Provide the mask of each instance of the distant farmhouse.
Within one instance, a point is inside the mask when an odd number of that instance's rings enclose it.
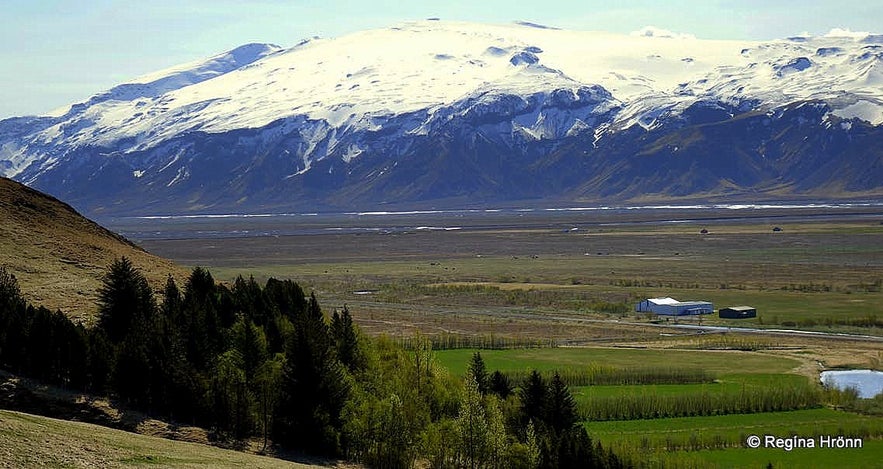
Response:
[[[635,308],[635,312],[646,312],[658,315],[675,316],[713,314],[713,303],[704,301],[692,301],[682,302],[669,297],[663,298],[652,298],[644,300],[637,304]]]
[[[740,319],[755,318],[757,314],[756,308],[749,306],[732,306],[734,307],[723,308],[719,310],[719,317],[727,319]]]

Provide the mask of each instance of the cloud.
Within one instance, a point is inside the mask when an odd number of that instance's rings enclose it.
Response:
[[[637,31],[632,32],[629,34],[633,36],[648,37],[671,38],[682,39],[695,39],[695,36],[691,34],[679,33],[653,26],[647,26]]]
[[[833,28],[826,34],[823,36],[831,38],[836,37],[842,38],[844,37],[856,39],[863,39],[867,37],[872,33],[868,32],[861,32],[853,31],[847,28]]]

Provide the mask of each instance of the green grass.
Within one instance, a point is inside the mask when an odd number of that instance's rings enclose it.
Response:
[[[765,355],[761,353],[729,351],[697,351],[597,348],[561,348],[496,350],[479,350],[489,371],[519,371],[528,369],[549,370],[585,367],[593,363],[620,368],[637,368],[660,367],[669,368],[700,369],[717,375],[747,373],[763,373],[768,374],[787,373],[799,365],[798,361],[787,358]],[[439,363],[458,376],[464,374],[475,349],[437,350],[436,356]]]
[[[883,455],[883,418],[865,416],[823,408],[797,411],[700,417],[692,417],[631,421],[591,422],[584,423],[590,435],[605,445],[614,447],[638,460],[664,463],[673,467],[688,467],[692,464],[701,467],[763,467],[770,461],[777,467],[877,467]],[[787,452],[782,449],[752,449],[745,447],[744,442],[748,435],[772,435],[783,438],[792,436],[815,437],[822,435],[862,437],[864,445],[863,449],[821,449],[800,448]]]
[[[864,442],[862,449],[801,448],[787,452],[782,449],[769,448],[751,449],[736,449],[724,451],[700,451],[695,453],[695,460],[699,461],[701,467],[719,467],[723,468],[744,467],[753,467],[762,468],[770,464],[777,468],[827,469],[832,468],[850,468],[863,469],[879,467],[883,456],[883,440],[869,440]]]
[[[120,468],[131,467],[200,468],[296,468],[313,467],[287,461],[192,443],[182,442],[141,435],[85,423],[65,421],[10,411],[0,410],[0,467],[44,467],[53,468],[82,467]]]
[[[743,390],[770,387],[797,386],[806,384],[807,380],[804,376],[786,374],[730,374],[721,376],[719,380],[713,383],[679,384],[629,385],[582,386],[570,388],[578,402],[597,397],[613,397],[631,394],[639,395],[646,394],[663,397],[690,394],[706,394],[710,395],[731,394],[737,394]]]

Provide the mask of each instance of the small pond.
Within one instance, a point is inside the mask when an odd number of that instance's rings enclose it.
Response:
[[[868,370],[833,370],[821,372],[821,379],[822,383],[833,386],[841,390],[852,387],[857,389],[860,398],[871,398],[883,391],[883,372]]]

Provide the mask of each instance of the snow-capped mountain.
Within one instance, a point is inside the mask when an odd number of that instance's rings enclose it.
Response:
[[[0,120],[0,173],[54,194],[91,213],[243,212],[298,208],[318,209],[417,204],[463,205],[537,199],[561,201],[723,196],[743,198],[880,196],[883,192],[883,35],[843,33],[760,42],[702,40],[650,28],[631,35],[559,30],[529,23],[490,25],[426,20],[329,39],[309,39],[287,49],[265,44],[248,44],[221,55],[144,76],[46,116]]]

